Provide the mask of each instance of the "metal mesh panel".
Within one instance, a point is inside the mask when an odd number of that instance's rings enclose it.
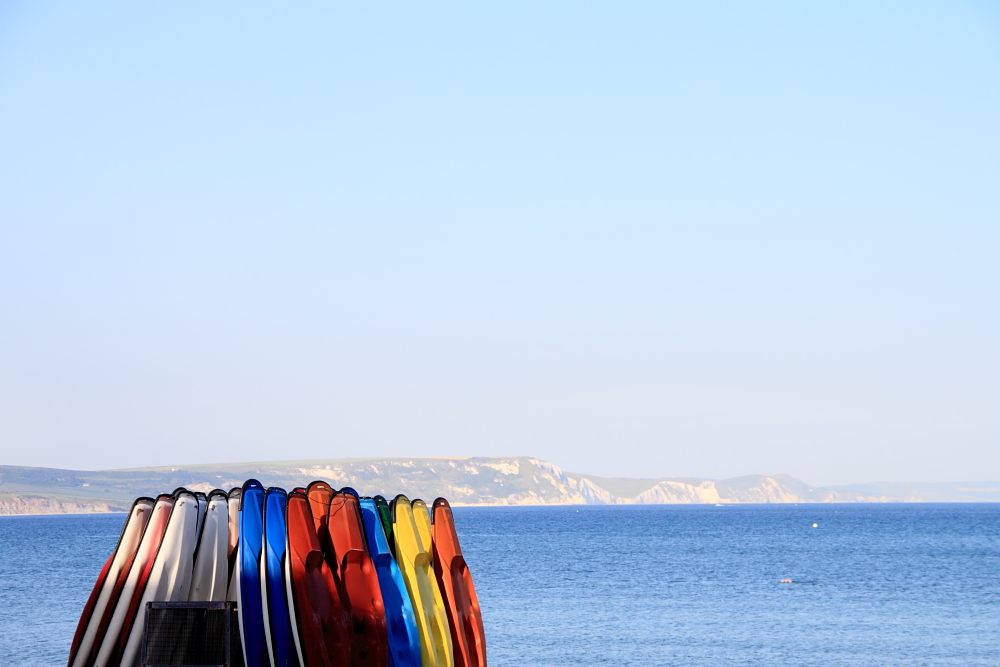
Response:
[[[231,658],[230,667],[245,667],[238,615],[235,607],[235,603],[229,603],[231,611],[230,614],[230,643],[231,649],[230,660]]]
[[[238,624],[233,603],[155,603],[148,604],[144,636],[142,665],[149,667],[158,666],[173,666],[196,667],[210,666],[225,667],[241,667],[243,663],[240,647]]]

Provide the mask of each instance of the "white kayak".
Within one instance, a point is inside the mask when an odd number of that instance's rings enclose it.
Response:
[[[140,655],[147,603],[155,601],[185,601],[189,595],[193,570],[193,558],[196,545],[199,512],[198,501],[195,495],[185,490],[177,492],[174,507],[142,597],[139,603],[130,634],[121,655],[121,667],[139,667]]]
[[[211,492],[207,498],[205,516],[202,522],[200,536],[195,557],[189,601],[225,601],[229,576],[228,546],[229,542],[229,516],[227,495],[222,491],[216,490]]]

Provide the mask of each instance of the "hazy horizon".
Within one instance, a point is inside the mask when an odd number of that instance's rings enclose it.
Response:
[[[529,458],[544,460],[529,454],[514,454],[508,455],[484,454],[473,456],[426,456],[422,457],[394,456],[381,457],[377,456],[299,459],[256,461],[218,461],[195,463],[178,463],[130,468],[73,468],[68,470],[84,472],[139,470],[149,468],[167,468],[177,470],[196,468],[229,467],[254,464],[285,464],[323,461],[377,460],[394,459],[466,460],[476,458]],[[567,473],[599,478],[643,480],[676,479],[699,479],[709,481],[720,481],[751,477],[772,477],[788,476],[802,482],[811,483],[809,479],[801,479],[782,471],[758,472],[745,473],[723,478],[685,475],[673,476],[636,476],[602,475],[591,472],[564,468],[556,461],[545,461],[555,465]],[[933,480],[906,480],[874,479],[847,481],[828,484],[813,484],[818,488],[850,486],[860,486],[874,484],[942,484],[1000,482],[1000,479],[983,478],[945,481]],[[52,466],[23,466],[47,469],[66,469]],[[13,465],[0,461],[0,466]]]
[[[870,481],[951,482],[1000,480],[1000,65],[1000,9],[991,2],[947,3],[528,4],[424,6],[86,3],[9,2],[0,6],[0,426],[0,464],[101,470],[194,462],[393,456],[478,456],[522,450],[571,471],[609,477],[731,477],[776,470],[821,487]]]

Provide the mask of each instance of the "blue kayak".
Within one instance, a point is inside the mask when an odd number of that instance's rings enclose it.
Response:
[[[252,479],[246,481],[242,488],[238,522],[239,527],[238,568],[238,614],[241,638],[246,667],[270,667],[270,659],[267,645],[261,592],[260,557],[263,546],[263,526],[264,490],[259,481]]]
[[[292,633],[288,604],[286,595],[285,566],[287,539],[286,527],[287,495],[284,489],[273,487],[267,489],[265,496],[264,517],[264,557],[262,564],[266,603],[264,614],[267,621],[265,627],[268,631],[268,646],[273,667],[299,667],[298,657]]]
[[[393,556],[386,538],[376,501],[370,498],[360,499],[360,506],[369,552],[376,568],[387,621],[390,667],[421,667],[421,658],[419,636],[413,608],[402,574]]]

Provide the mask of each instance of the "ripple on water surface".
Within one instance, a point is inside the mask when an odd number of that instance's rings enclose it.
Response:
[[[455,519],[483,607],[491,665],[686,665],[997,665],[1000,645],[1000,504],[927,505],[839,505],[455,508]],[[64,665],[77,618],[98,573],[118,538],[125,514],[48,517],[1,517],[0,527],[0,655],[6,667]]]

